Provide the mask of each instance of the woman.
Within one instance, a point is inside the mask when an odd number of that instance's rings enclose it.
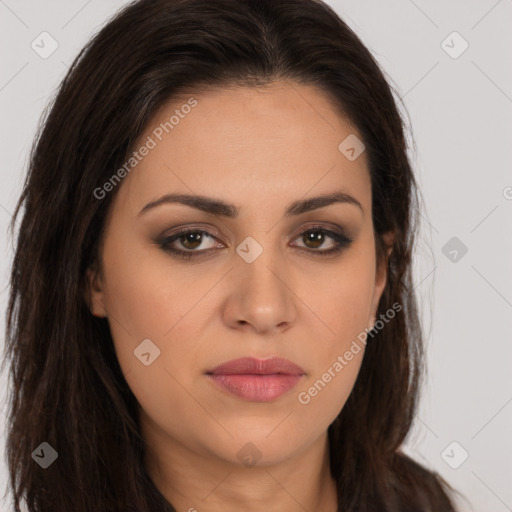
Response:
[[[403,123],[384,75],[362,42],[328,6],[316,0],[139,0],[127,6],[98,33],[75,60],[61,86],[34,145],[29,172],[15,215],[24,207],[12,272],[7,331],[7,354],[11,364],[12,394],[7,449],[16,512],[24,499],[29,511],[226,511],[235,510],[326,511],[453,511],[449,484],[399,451],[414,418],[422,372],[422,339],[411,276],[416,204],[415,180],[406,154]]]

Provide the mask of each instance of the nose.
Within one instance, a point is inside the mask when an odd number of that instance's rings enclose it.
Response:
[[[282,332],[291,327],[295,320],[296,314],[296,306],[290,272],[287,268],[285,262],[280,260],[276,253],[269,250],[265,250],[253,263],[248,263],[238,256],[235,262],[235,268],[230,272],[229,290],[223,310],[224,321],[233,329],[242,330],[251,330],[259,334],[267,333]]]

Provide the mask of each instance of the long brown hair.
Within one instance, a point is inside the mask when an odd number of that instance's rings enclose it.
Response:
[[[7,449],[10,484],[16,512],[24,500],[29,512],[61,512],[174,511],[151,481],[143,465],[144,442],[139,431],[136,399],[126,383],[115,354],[107,319],[93,317],[84,298],[86,270],[97,261],[104,223],[116,189],[99,200],[93,194],[122,166],[149,122],[164,103],[185,89],[219,87],[228,85],[261,86],[278,79],[319,87],[357,128],[366,146],[371,178],[373,221],[379,259],[384,253],[383,234],[391,230],[396,235],[388,265],[388,281],[378,308],[377,317],[398,302],[404,310],[369,340],[362,366],[350,397],[329,430],[331,472],[337,482],[340,512],[454,511],[447,482],[399,451],[414,418],[423,372],[422,334],[412,282],[411,260],[417,223],[418,191],[406,150],[403,121],[383,72],[362,42],[331,8],[317,0],[139,0],[128,4],[99,31],[74,60],[43,120],[32,149],[27,177],[10,228],[24,206],[13,262],[7,318],[6,361],[10,361],[10,394]],[[58,452],[58,460],[44,470],[33,461],[32,452],[45,441]]]

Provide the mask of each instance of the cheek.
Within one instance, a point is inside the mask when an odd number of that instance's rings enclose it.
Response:
[[[369,250],[361,253],[354,252],[348,257],[328,275],[324,275],[317,283],[316,287],[310,286],[307,296],[307,305],[313,311],[320,321],[310,354],[311,367],[315,369],[297,392],[298,414],[310,419],[311,427],[320,432],[322,428],[326,428],[337,416],[351,393],[361,366],[365,350],[364,335],[369,321],[375,276],[373,271],[374,261]]]
[[[111,258],[105,250],[105,273],[109,277],[105,295],[110,327],[117,357],[127,383],[145,414],[159,425],[165,425],[166,430],[178,433],[183,439],[190,435],[188,425],[195,424],[204,412],[187,391],[190,387],[185,369],[198,366],[200,362],[197,331],[201,329],[192,320],[201,307],[198,303],[215,282],[214,278],[196,280],[192,287],[182,272],[178,272],[165,262],[152,260],[149,252],[143,260],[134,252],[123,258],[111,252]],[[146,347],[143,351],[138,348],[142,346]]]
[[[105,249],[103,261],[107,279],[104,297],[109,324],[118,358],[122,367],[128,372],[133,366],[138,367],[140,363],[135,357],[134,350],[146,339],[151,340],[159,349],[163,348],[162,341],[185,314],[185,304],[180,298],[182,294],[181,284],[175,280],[175,276],[166,271],[165,266],[152,260],[152,251],[146,251],[145,256],[141,250],[137,251],[137,244],[127,238],[122,240],[111,238]]]
[[[317,340],[323,343],[325,355],[332,357],[334,351],[341,350],[360,334],[368,325],[371,310],[375,277],[373,268],[374,262],[372,257],[354,252],[331,271],[323,275],[316,283],[310,283],[305,293],[306,303],[320,321]]]
[[[197,400],[188,390],[188,383],[183,384],[182,379],[167,368],[168,363],[163,354],[149,366],[139,365],[134,366],[125,373],[126,382],[139,403],[143,413],[167,433],[173,432],[173,436],[193,442],[192,425],[202,425],[205,421],[205,410],[201,400]]]
[[[297,400],[312,417],[325,419],[331,422],[338,414],[348,397],[356,380],[363,358],[365,348],[364,337],[364,328],[367,327],[370,304],[367,287],[362,286],[360,282],[354,283],[345,282],[331,282],[332,288],[327,290],[325,294],[310,297],[310,303],[319,311],[324,326],[315,338],[310,355],[314,370],[301,387]]]
[[[206,294],[218,278],[213,272],[207,273],[196,267],[194,271],[181,269],[183,264],[178,264],[158,248],[137,247],[137,240],[130,244],[112,240],[110,247],[106,248],[104,258],[105,272],[108,278],[105,293],[106,306],[112,317],[111,325],[114,331],[119,334],[119,339],[125,339],[128,333],[133,342],[147,338],[164,339]]]
[[[317,373],[311,376],[298,391],[297,396],[298,408],[298,414],[306,418],[310,418],[310,422],[319,424],[315,427],[320,432],[328,427],[340,412],[348,398],[355,383],[362,361],[364,353],[364,343],[359,343],[349,344],[346,350],[341,350]]]
[[[202,411],[194,411],[193,402],[185,390],[191,387],[189,368],[203,368],[205,359],[204,348],[201,344],[203,325],[201,321],[210,317],[215,306],[214,287],[220,278],[216,272],[199,269],[184,271],[164,253],[157,250],[145,250],[126,252],[128,247],[112,244],[109,253],[106,247],[104,259],[105,273],[108,277],[106,292],[107,311],[116,354],[128,384],[144,409],[152,412],[164,422],[174,422],[168,411],[180,410],[183,415],[183,404],[187,404],[191,419]],[[145,358],[153,362],[146,367],[137,355],[149,353]],[[144,339],[152,342],[144,342],[148,349],[140,350]]]

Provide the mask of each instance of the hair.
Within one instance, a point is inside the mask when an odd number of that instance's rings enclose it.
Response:
[[[388,279],[378,307],[377,316],[398,302],[404,309],[368,342],[358,377],[346,404],[328,430],[331,472],[337,483],[339,510],[346,512],[455,511],[450,495],[453,490],[437,473],[424,467],[399,450],[413,423],[424,370],[423,337],[412,281],[411,267],[417,222],[418,190],[407,153],[403,121],[384,73],[360,39],[330,7],[318,0],[139,0],[126,5],[81,49],[44,114],[31,150],[28,172],[10,227],[10,231],[24,206],[11,273],[6,329],[5,362],[9,361],[10,394],[6,452],[15,512],[24,501],[30,512],[54,512],[175,511],[159,492],[144,467],[144,441],[139,431],[138,403],[125,380],[116,357],[107,319],[92,316],[85,297],[87,269],[98,263],[105,222],[116,189],[99,201],[94,194],[125,161],[159,109],[185,90],[206,90],[231,86],[263,87],[277,80],[316,87],[357,130],[365,143],[371,180],[372,212],[378,262],[385,255],[384,233],[393,232],[392,252],[387,263]],[[58,460],[45,470],[35,463],[30,454],[44,441],[58,452]]]

